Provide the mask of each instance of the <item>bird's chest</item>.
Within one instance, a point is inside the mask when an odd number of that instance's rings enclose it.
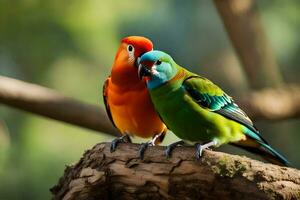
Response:
[[[112,114],[116,116],[117,117],[123,118],[134,117],[141,115],[143,111],[143,107],[145,109],[151,107],[151,104],[149,95],[146,89],[145,87],[145,89],[133,90],[114,91],[111,91],[109,98],[109,102],[112,112]]]
[[[125,132],[142,137],[149,137],[156,133],[160,133],[163,129],[163,125],[156,113],[154,109],[148,92],[146,88],[139,90],[129,90],[120,92],[116,91],[112,91],[109,95],[109,104],[111,111],[113,120],[118,128],[121,132]]]
[[[165,92],[159,95],[155,98],[152,98],[154,102],[156,108],[161,116],[163,120],[167,125],[179,138],[190,141],[198,141],[200,137],[202,141],[210,139],[211,126],[211,122],[209,120],[211,113],[203,109],[185,92],[183,88],[180,87],[170,92]]]

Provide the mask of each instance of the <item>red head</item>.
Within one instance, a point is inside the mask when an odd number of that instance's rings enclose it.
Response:
[[[148,39],[144,37],[138,36],[128,36],[130,37],[123,38],[120,45],[116,55],[113,67],[111,76],[114,81],[123,82],[134,81],[138,81],[138,74],[137,69],[138,71],[137,60],[138,58],[145,53],[152,50],[153,46],[152,42]]]

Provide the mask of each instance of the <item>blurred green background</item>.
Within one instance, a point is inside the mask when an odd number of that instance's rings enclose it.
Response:
[[[56,0],[0,0],[0,74],[49,87],[57,90],[65,95],[71,96],[86,102],[103,106],[101,91],[103,81],[109,73],[120,39],[129,35],[142,35],[151,38],[156,48],[169,52],[179,64],[207,77],[223,87],[231,96],[237,96],[249,90],[243,71],[228,39],[220,19],[212,2],[192,0],[188,1],[172,0],[161,1],[133,0],[122,1],[112,0],[68,0],[64,1]],[[49,190],[63,173],[65,165],[76,162],[85,150],[102,141],[110,141],[112,137],[19,111],[0,104],[0,200],[17,199],[50,199]],[[271,2],[264,0],[258,2],[264,27],[280,67],[281,72],[286,82],[299,84],[300,44],[300,4],[298,0],[282,1],[276,0]],[[299,119],[276,122],[257,122],[258,127],[269,142],[277,149],[284,153],[294,165],[300,168],[300,150]],[[164,144],[174,140],[174,136],[169,134]],[[226,147],[222,150],[237,153],[236,149]]]

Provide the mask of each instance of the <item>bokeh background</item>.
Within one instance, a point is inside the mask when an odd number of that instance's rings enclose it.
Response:
[[[102,84],[108,74],[121,38],[130,35],[142,35],[151,38],[156,48],[169,52],[179,64],[207,77],[223,87],[232,97],[247,93],[249,89],[243,70],[231,45],[218,14],[212,2],[192,0],[188,1],[172,0],[159,1],[135,0],[118,1],[114,0],[63,0],[20,0],[16,1],[0,0],[0,74],[52,88],[65,95],[74,97],[85,102],[103,106],[101,92]],[[102,141],[110,141],[112,137],[37,116],[0,105],[0,199],[28,199],[37,200],[50,198],[49,188],[57,182],[66,165],[77,161],[85,150]],[[258,5],[265,30],[279,65],[284,80],[288,83],[300,84],[300,55],[300,4],[298,0],[282,1],[276,0],[272,1],[260,0]],[[277,122],[256,122],[258,127],[266,138],[275,148],[280,150],[296,167],[300,168],[300,149],[299,120],[288,120]],[[170,133],[164,144],[170,143],[175,137]],[[237,153],[242,152],[226,147],[221,150]]]

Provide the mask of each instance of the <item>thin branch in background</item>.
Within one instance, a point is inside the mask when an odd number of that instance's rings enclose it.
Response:
[[[275,57],[269,44],[264,30],[256,3],[254,0],[214,0],[215,5],[224,24],[226,30],[247,75],[248,80],[252,88],[257,89],[267,87],[275,87],[281,85],[282,79]]]
[[[96,106],[80,102],[72,98],[65,97],[51,89],[6,77],[0,76],[0,103],[36,114],[83,127],[116,136],[118,135],[118,131],[114,128],[108,118],[104,109]],[[266,89],[253,92],[248,95],[238,99],[238,103],[246,112],[254,120],[260,119],[265,120],[283,120],[300,117],[300,86],[287,86],[274,89]]]
[[[63,96],[53,90],[44,87],[10,78],[2,76],[0,76],[0,103],[1,103],[30,112],[43,116],[86,128],[116,136],[118,135],[118,131],[113,127],[106,114],[102,108],[92,105],[86,104],[72,98],[66,97]],[[99,90],[99,96],[101,93]]]
[[[255,120],[283,120],[296,118],[300,118],[300,87],[295,85],[286,85],[276,88],[268,88],[252,92],[238,99],[238,103],[249,116],[251,118]]]

